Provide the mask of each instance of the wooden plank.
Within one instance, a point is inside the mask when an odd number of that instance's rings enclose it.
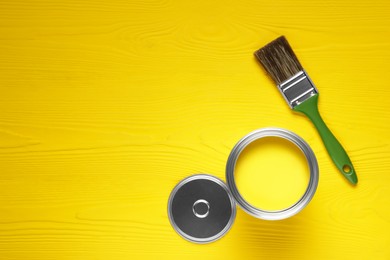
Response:
[[[390,48],[390,3],[386,1],[242,1],[238,2],[157,0],[143,1],[93,1],[89,0],[33,1],[16,0],[0,2],[0,259],[182,259],[276,259],[285,258],[308,259],[390,259],[390,196],[388,168],[390,164],[390,92],[386,78],[389,68]],[[190,174],[206,171],[224,180],[225,163],[232,147],[244,135],[253,130],[268,126],[277,126],[292,130],[307,140],[316,154],[320,167],[320,181],[317,193],[307,209],[290,219],[273,222],[259,220],[247,215],[240,208],[233,227],[225,237],[214,243],[200,246],[185,241],[174,232],[167,218],[167,199],[175,184]],[[291,112],[278,92],[254,59],[253,52],[281,34],[286,35],[301,61],[320,91],[320,109],[324,118],[345,147],[355,165],[359,179],[358,187],[351,187],[336,170],[328,156],[318,135],[308,120]]]

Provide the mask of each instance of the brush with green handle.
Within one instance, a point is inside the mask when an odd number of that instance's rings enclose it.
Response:
[[[353,184],[357,184],[358,180],[355,170],[345,150],[323,121],[318,110],[318,91],[304,70],[286,39],[283,35],[254,53],[255,55],[271,77],[276,83],[280,92],[286,101],[293,110],[304,114],[311,120],[318,131],[329,154],[334,163],[341,173]]]

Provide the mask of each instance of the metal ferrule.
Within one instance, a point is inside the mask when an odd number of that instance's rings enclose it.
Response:
[[[300,71],[292,77],[278,85],[278,88],[282,94],[291,109],[300,104],[309,98],[319,93],[317,89],[305,71]]]

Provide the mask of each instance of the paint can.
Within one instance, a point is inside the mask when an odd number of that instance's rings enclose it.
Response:
[[[294,133],[288,130],[279,128],[266,128],[257,130],[250,133],[245,136],[235,145],[230,154],[226,166],[226,178],[228,187],[238,205],[249,214],[260,219],[271,220],[281,220],[293,216],[305,208],[313,197],[317,188],[319,179],[319,170],[316,158],[310,146],[300,137]],[[282,138],[289,141],[298,147],[302,151],[306,158],[310,172],[310,177],[308,185],[305,192],[297,202],[287,208],[273,211],[261,209],[253,206],[243,198],[238,189],[235,180],[235,171],[236,163],[241,153],[248,145],[257,140],[265,137],[275,137]]]

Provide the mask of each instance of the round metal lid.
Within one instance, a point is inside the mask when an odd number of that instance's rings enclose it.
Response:
[[[177,233],[187,240],[197,243],[208,243],[217,240],[227,233],[235,219],[236,213],[236,208],[234,200],[224,182],[217,178],[206,174],[196,174],[188,177],[178,183],[171,193],[168,202],[168,214],[171,224]]]

